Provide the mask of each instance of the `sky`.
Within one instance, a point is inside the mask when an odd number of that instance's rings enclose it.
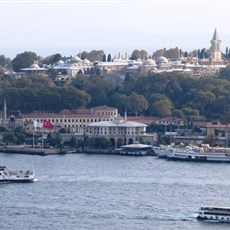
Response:
[[[0,0],[0,7],[1,11],[0,16],[0,53],[8,57],[13,58],[19,53],[26,51],[32,51],[43,57],[53,54],[59,53],[65,56],[75,55],[83,51],[100,50],[104,50],[106,54],[126,53],[131,54],[133,50],[138,49],[147,51],[151,54],[158,49],[166,48],[166,49],[178,47],[184,51],[192,51],[196,49],[208,48],[216,27],[221,41],[222,52],[225,51],[226,46],[230,47],[230,30],[229,26],[230,16],[230,1],[225,0],[202,0],[198,1],[194,0],[180,0],[176,1],[160,0],[139,1],[125,0],[121,1],[117,0],[111,0],[101,1],[93,0],[89,1],[71,0],[67,0],[63,1],[59,0],[26,0],[22,1],[18,0]]]

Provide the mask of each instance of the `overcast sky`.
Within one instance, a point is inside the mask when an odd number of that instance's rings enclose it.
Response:
[[[230,48],[230,29],[229,25],[230,17],[230,1],[216,1],[212,0],[188,1],[167,1],[163,0],[159,1],[134,1],[130,0],[118,1],[113,0],[101,1],[79,1],[75,0],[69,1],[42,0],[38,1],[32,0],[28,1],[10,0],[5,1],[0,0],[0,7],[1,11],[0,18],[0,29],[1,33],[0,40],[0,53],[8,57],[13,58],[19,53],[26,51],[33,51],[42,56],[58,53],[64,55],[75,55],[81,51],[90,51],[94,49],[101,49],[113,55],[119,52],[123,53],[127,52],[130,53],[135,49],[145,49],[151,54],[157,49],[178,47],[185,51],[190,51],[200,48],[210,48],[210,43],[216,27],[218,31],[221,42],[223,52],[228,45]]]

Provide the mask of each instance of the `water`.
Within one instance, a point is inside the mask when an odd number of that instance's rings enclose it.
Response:
[[[0,163],[13,170],[24,170],[34,168],[38,181],[27,184],[0,184],[0,198],[1,202],[0,209],[0,229],[16,230],[21,229],[70,230],[77,229],[102,230],[115,229],[154,229],[161,230],[176,229],[180,230],[201,229],[230,229],[230,224],[207,223],[195,220],[194,214],[202,204],[230,206],[229,190],[230,186],[230,164],[224,163],[201,163],[168,161],[151,156],[147,157],[133,157],[127,156],[74,154],[70,155],[38,156],[8,154],[0,153]]]

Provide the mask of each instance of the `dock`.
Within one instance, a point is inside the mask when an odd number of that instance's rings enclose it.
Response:
[[[34,148],[29,146],[25,146],[21,145],[23,146],[14,146],[0,147],[0,152],[3,153],[21,154],[34,155],[39,155],[43,156],[59,154],[63,154],[64,152],[63,153],[60,149],[54,148]]]

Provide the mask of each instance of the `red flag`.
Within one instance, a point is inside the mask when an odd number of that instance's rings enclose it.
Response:
[[[47,120],[45,118],[43,121],[43,128],[52,129],[53,129],[54,126],[52,126],[54,125]]]

